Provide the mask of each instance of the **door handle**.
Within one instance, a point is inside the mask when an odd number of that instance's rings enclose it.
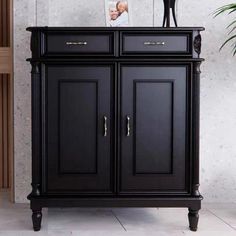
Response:
[[[128,116],[126,116],[126,135],[127,137],[130,136],[130,130],[131,132],[130,123],[130,117]]]
[[[161,45],[159,46],[164,46],[165,44],[165,42],[161,42],[157,41],[157,42],[146,41],[145,43],[144,41],[144,45],[152,46]]]
[[[65,43],[67,44],[65,45],[83,45],[81,46],[86,45],[89,44],[85,41],[83,41],[73,42],[69,41]]]
[[[105,116],[103,118],[103,122],[104,134],[103,134],[105,138],[107,135],[108,130],[107,121],[107,117]]]

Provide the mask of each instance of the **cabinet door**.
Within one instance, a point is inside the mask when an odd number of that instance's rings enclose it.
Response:
[[[176,192],[183,193],[187,192],[188,181],[187,177],[189,169],[188,164],[189,160],[186,154],[186,145],[187,89],[187,81],[188,67],[184,65],[131,65],[123,64],[121,67],[121,152],[120,160],[121,170],[120,194],[125,193],[140,194],[151,193],[155,194]]]
[[[46,107],[46,146],[45,171],[47,175],[45,182],[45,192],[49,193],[102,194],[112,193],[113,189],[113,179],[111,175],[112,161],[112,119],[113,113],[112,109],[113,89],[112,81],[113,65],[48,65],[45,67]]]

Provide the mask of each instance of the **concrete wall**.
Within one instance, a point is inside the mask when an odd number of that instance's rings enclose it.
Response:
[[[218,7],[230,2],[227,0],[210,0],[206,1],[202,0],[195,1],[183,0],[178,0],[178,18],[179,26],[202,26],[206,27],[206,31],[202,34],[203,40],[202,56],[206,59],[202,66],[201,99],[201,185],[200,189],[205,198],[205,201],[212,202],[236,202],[236,147],[235,143],[236,123],[236,108],[235,104],[236,96],[236,57],[233,58],[230,52],[230,48],[227,48],[220,53],[218,49],[225,38],[226,33],[225,26],[230,22],[230,18],[226,16],[213,19],[211,13]],[[31,190],[30,184],[31,180],[31,115],[30,65],[24,60],[30,56],[29,45],[30,34],[24,30],[28,26],[43,26],[47,25],[52,26],[105,26],[104,0],[95,0],[91,1],[85,0],[14,0],[14,37],[15,81],[14,85],[15,95],[15,122],[15,198],[16,202],[26,202],[26,196]],[[131,11],[133,26],[153,26],[153,0],[132,0]],[[160,26],[162,18],[162,0],[155,1],[155,26]]]

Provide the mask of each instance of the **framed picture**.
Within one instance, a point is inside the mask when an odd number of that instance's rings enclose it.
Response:
[[[131,0],[104,0],[105,2],[106,21],[106,25],[112,27],[122,27],[131,26],[130,6],[130,4]]]

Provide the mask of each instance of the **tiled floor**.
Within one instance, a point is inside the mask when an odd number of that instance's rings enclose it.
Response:
[[[9,204],[4,197],[0,199],[0,236],[28,236],[32,235],[65,236],[70,235],[75,236],[153,236],[179,236],[183,235],[210,236],[236,236],[236,204],[209,204],[203,203],[203,208],[200,212],[200,219],[198,232],[192,232],[188,230],[187,209],[175,209],[171,208],[167,209],[147,208],[114,208],[104,209],[98,208],[94,209],[84,208],[66,208],[62,209],[58,208],[43,210],[43,217],[42,228],[40,232],[32,232],[31,213],[28,204]]]

